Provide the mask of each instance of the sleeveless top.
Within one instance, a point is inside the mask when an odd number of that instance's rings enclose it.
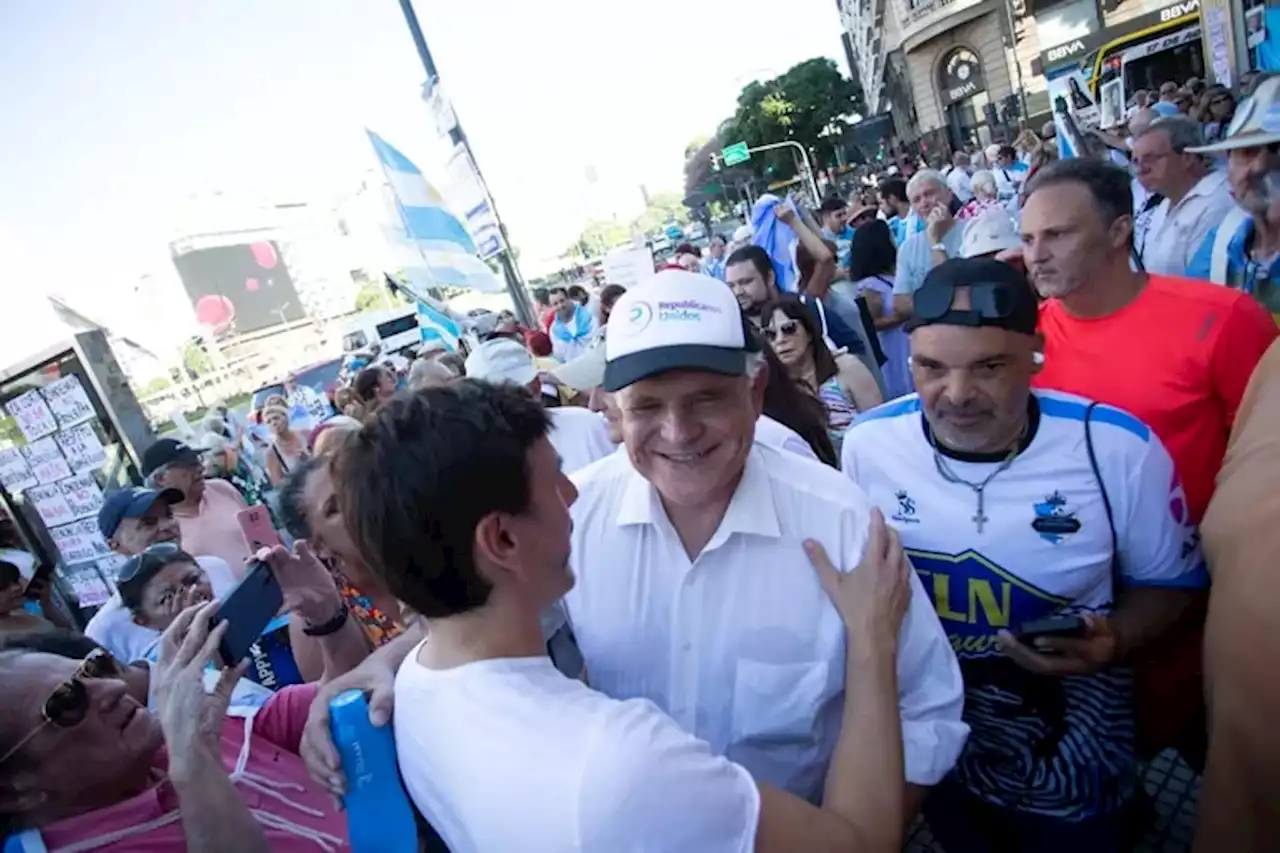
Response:
[[[859,411],[849,398],[839,380],[838,376],[833,376],[819,387],[817,395],[827,409],[828,415],[828,431],[838,450],[844,433],[852,423]]]

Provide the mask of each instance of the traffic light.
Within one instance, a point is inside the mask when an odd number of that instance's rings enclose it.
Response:
[[[713,172],[719,172],[721,169],[721,156],[717,153],[712,153],[710,156],[712,168]]]

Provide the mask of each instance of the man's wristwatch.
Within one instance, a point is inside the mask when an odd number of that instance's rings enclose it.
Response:
[[[303,628],[303,632],[306,636],[315,637],[322,637],[334,634],[344,626],[349,616],[349,609],[344,601],[335,615],[327,621],[316,625],[307,624]]]

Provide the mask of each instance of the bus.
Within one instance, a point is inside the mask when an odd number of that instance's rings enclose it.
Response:
[[[395,354],[421,343],[421,337],[416,306],[404,306],[397,308],[372,310],[359,313],[346,321],[343,338],[343,351],[349,353],[365,350],[375,343],[380,343],[383,354]]]

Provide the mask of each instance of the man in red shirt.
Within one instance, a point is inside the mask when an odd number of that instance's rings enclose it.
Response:
[[[1149,425],[1166,445],[1186,491],[1188,507],[1173,509],[1199,522],[1209,501],[1241,399],[1254,368],[1277,335],[1276,324],[1260,305],[1240,291],[1197,281],[1145,274],[1131,270],[1132,202],[1129,174],[1111,164],[1082,158],[1056,162],[1039,171],[1029,184],[1021,224],[1023,256],[1031,280],[1044,298],[1039,325],[1045,344],[1043,368],[1034,385],[1069,392],[1125,409]],[[1147,748],[1179,743],[1192,763],[1202,762],[1203,726],[1193,725],[1200,702],[1199,630],[1189,630],[1171,640],[1159,657],[1138,670],[1140,735]]]
[[[1074,393],[1128,410],[1155,430],[1173,457],[1186,492],[1192,519],[1198,523],[1208,503],[1240,401],[1254,368],[1278,333],[1274,321],[1244,293],[1208,283],[1140,273],[1131,269],[1132,208],[1129,177],[1123,170],[1097,160],[1062,160],[1041,170],[1031,183],[1021,225],[1024,259],[1031,279],[1042,296],[1041,331],[1045,339],[1045,363],[1035,385]]]

